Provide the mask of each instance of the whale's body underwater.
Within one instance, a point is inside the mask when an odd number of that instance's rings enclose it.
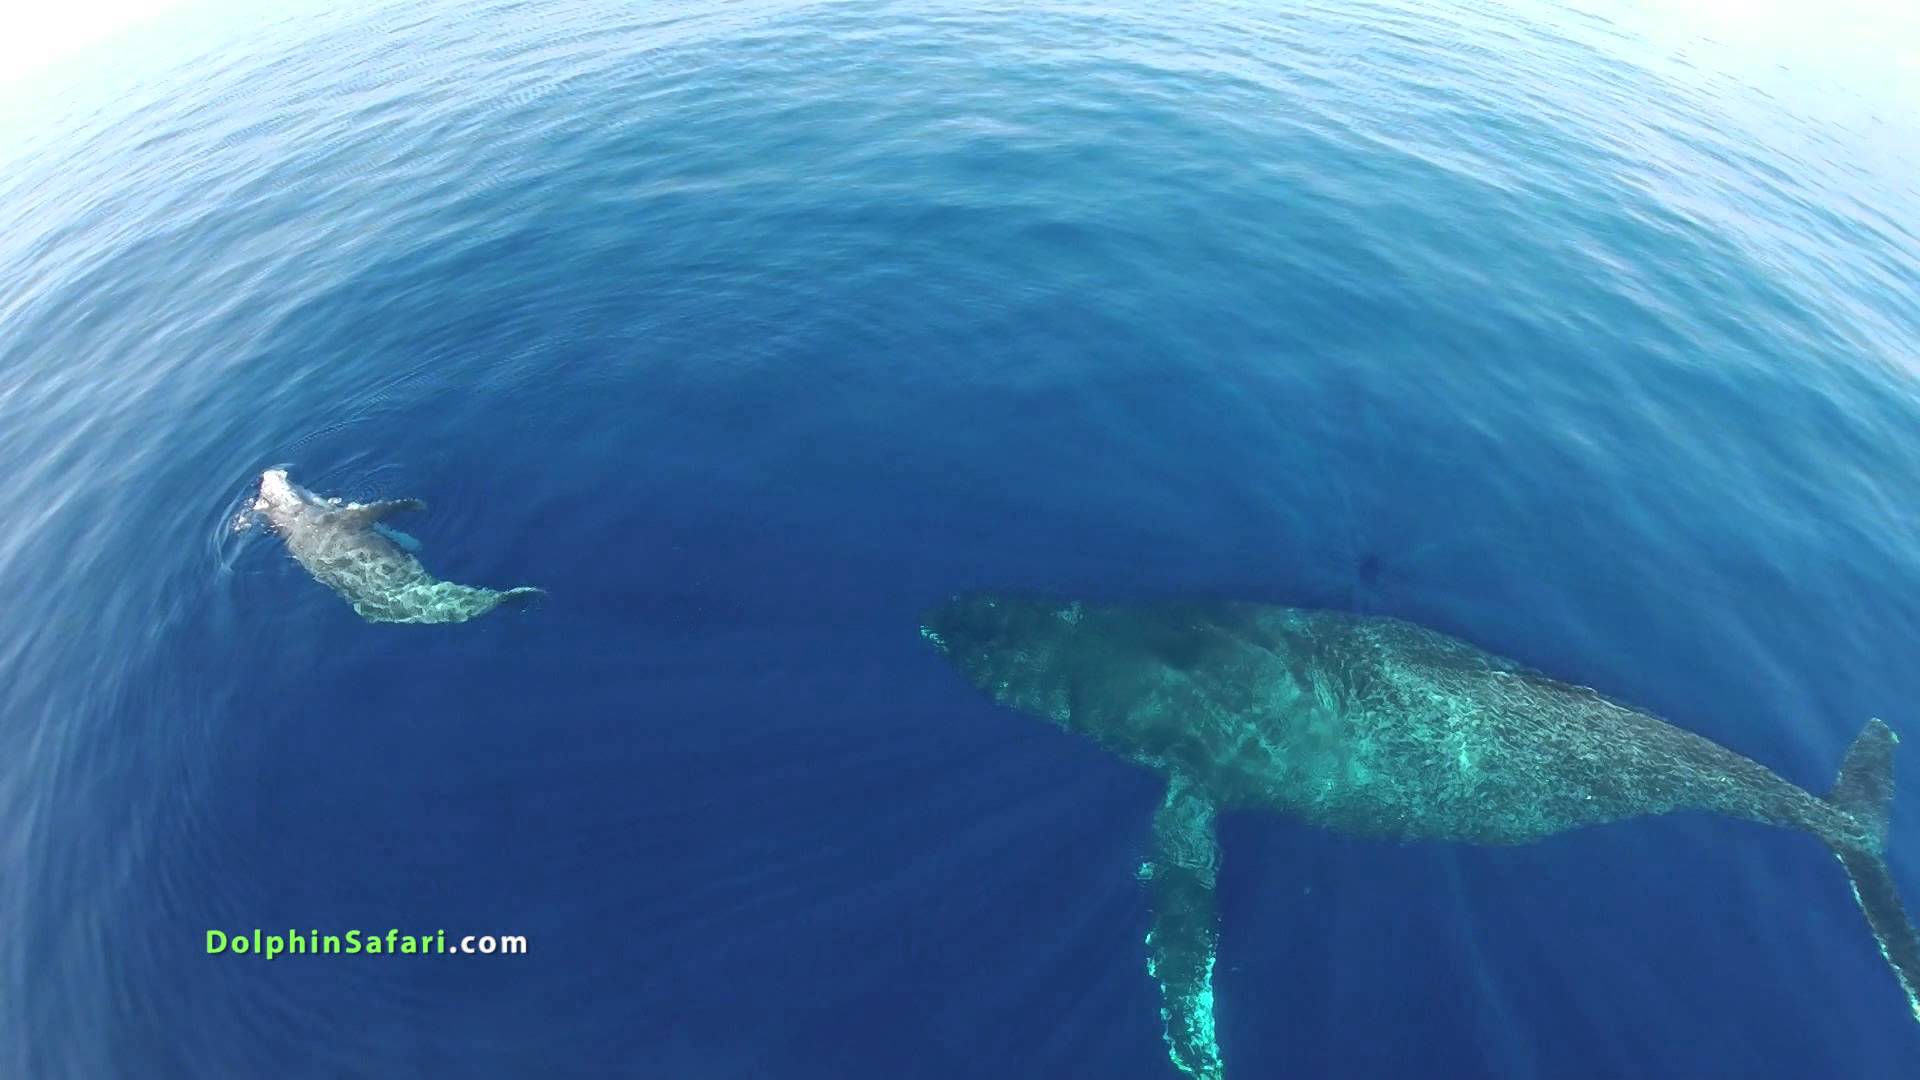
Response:
[[[1239,809],[1274,810],[1344,832],[1409,839],[1513,845],[1587,825],[1683,810],[1704,810],[1814,833],[1840,858],[1879,945],[1920,1020],[1920,939],[1905,913],[1884,859],[1895,735],[1876,719],[1856,739],[1827,798],[1816,797],[1742,755],[1649,715],[1402,620],[1236,602],[1187,602],[1103,606],[1035,596],[963,595],[925,614],[921,634],[1002,705],[1054,721],[1168,777],[1167,797],[1155,817],[1150,860],[1140,871],[1150,893],[1149,971],[1162,987],[1168,1051],[1182,1073],[1211,1080],[1224,1075],[1214,1024],[1216,812]]]
[[[523,587],[501,591],[435,580],[403,544],[417,547],[417,542],[380,524],[393,513],[424,509],[424,504],[415,499],[354,503],[322,498],[291,482],[284,468],[263,472],[256,497],[251,506],[284,541],[291,556],[315,578],[351,603],[355,611],[370,622],[417,623],[455,623],[475,618],[504,603],[522,601],[545,595],[539,588]]]

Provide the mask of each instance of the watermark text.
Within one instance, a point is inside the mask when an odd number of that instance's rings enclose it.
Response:
[[[271,960],[284,956],[317,955],[526,955],[529,941],[525,935],[448,935],[445,929],[413,935],[395,928],[379,931],[349,930],[341,934],[324,934],[316,930],[266,933],[257,927],[249,931],[206,930],[206,951],[208,955],[245,955]]]

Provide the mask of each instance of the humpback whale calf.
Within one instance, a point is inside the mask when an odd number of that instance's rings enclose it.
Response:
[[[291,482],[286,469],[272,468],[261,474],[257,496],[251,506],[285,542],[294,559],[318,580],[350,602],[357,613],[370,622],[421,623],[459,623],[484,614],[503,603],[543,596],[543,590],[525,586],[502,591],[441,581],[431,576],[411,552],[418,542],[381,524],[382,519],[397,512],[425,509],[418,499],[378,501],[364,504],[325,499]]]
[[[1353,834],[1498,845],[1530,842],[1578,827],[1676,811],[1699,810],[1810,832],[1839,857],[1883,955],[1920,1020],[1920,940],[1901,903],[1884,857],[1896,735],[1875,718],[1848,750],[1833,789],[1822,799],[1754,761],[1651,715],[1402,620],[1241,602],[1192,601],[1099,605],[1039,596],[968,594],[926,612],[920,634],[999,704],[1054,722],[1167,777],[1141,876],[1149,892],[1148,972],[1160,984],[1167,1050],[1180,1072],[1205,1080],[1224,1076],[1214,1029],[1216,814],[1226,810],[1266,809]]]

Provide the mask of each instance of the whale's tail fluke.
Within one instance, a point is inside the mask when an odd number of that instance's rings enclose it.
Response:
[[[1898,737],[1881,720],[1871,720],[1849,749],[1827,801],[1857,822],[1869,844],[1828,841],[1847,873],[1856,897],[1883,954],[1905,992],[1916,1020],[1920,1020],[1920,937],[1902,903],[1884,856],[1893,788],[1893,751]]]
[[[1889,813],[1893,790],[1893,754],[1898,738],[1884,722],[1874,719],[1869,722],[1848,750],[1828,800],[1872,833],[1878,849],[1884,849],[1889,825]]]

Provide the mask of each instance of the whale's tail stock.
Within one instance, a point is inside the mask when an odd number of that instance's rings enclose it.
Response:
[[[407,590],[394,598],[361,599],[353,601],[355,610],[370,622],[433,624],[464,622],[485,614],[502,605],[522,606],[540,600],[548,594],[541,588],[523,586],[503,591],[445,581],[435,581],[430,584]]]
[[[1876,718],[1870,721],[1848,750],[1827,802],[1847,815],[1859,826],[1859,834],[1844,838],[1824,837],[1847,872],[1855,895],[1882,952],[1903,989],[1916,1020],[1920,1020],[1920,938],[1898,894],[1884,854],[1893,792],[1893,752],[1898,738],[1886,724]]]

